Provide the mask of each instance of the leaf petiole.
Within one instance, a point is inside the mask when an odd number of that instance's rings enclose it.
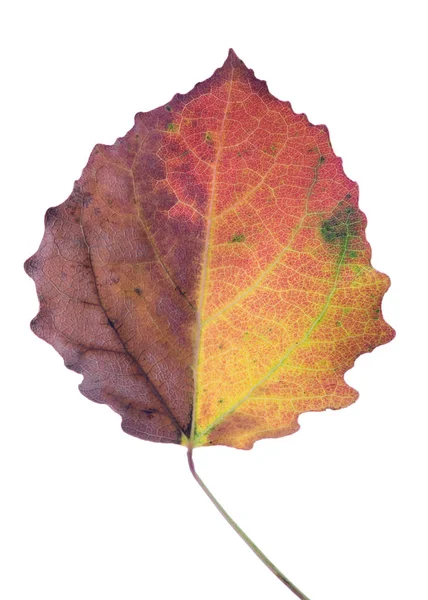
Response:
[[[187,454],[190,471],[199,485],[217,509],[229,524],[258,557],[278,578],[286,586],[301,600],[310,600],[307,596],[294,585],[270,560],[243,531],[225,510],[208,488],[196,472],[193,459],[192,451],[192,447],[189,447]]]

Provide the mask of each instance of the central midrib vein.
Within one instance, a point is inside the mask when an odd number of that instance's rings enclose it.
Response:
[[[211,191],[207,215],[207,229],[203,256],[199,299],[197,307],[195,345],[194,366],[194,392],[193,399],[192,418],[190,434],[190,443],[194,438],[196,422],[196,409],[198,390],[198,376],[200,360],[202,331],[203,324],[202,319],[202,314],[205,301],[208,273],[209,252],[211,243],[211,238],[213,221],[212,217],[216,188],[218,168],[219,161],[223,145],[224,131],[228,113],[233,82],[234,69],[232,65],[229,85],[229,89],[223,118],[219,132],[218,148],[213,166],[213,171]]]

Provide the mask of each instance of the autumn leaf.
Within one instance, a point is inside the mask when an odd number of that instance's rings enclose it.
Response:
[[[358,186],[344,175],[341,159],[334,155],[326,127],[311,125],[305,115],[293,113],[290,104],[274,97],[231,50],[224,66],[186,95],[177,94],[169,103],[150,112],[136,114],[134,127],[112,146],[96,145],[68,200],[46,212],[46,232],[38,252],[26,262],[27,273],[35,280],[41,309],[32,323],[33,332],[54,346],[63,357],[67,367],[83,375],[80,391],[94,402],[105,403],[121,415],[123,430],[139,438],[194,447],[221,444],[248,450],[260,438],[285,436],[296,431],[301,412],[343,408],[356,400],[358,394],[343,379],[359,355],[391,340],[395,332],[382,320],[381,301],[390,279],[372,268],[365,234],[366,218],[358,207]]]

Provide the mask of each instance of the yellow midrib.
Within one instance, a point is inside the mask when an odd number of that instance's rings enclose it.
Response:
[[[211,190],[207,218],[207,229],[203,256],[200,288],[199,297],[197,308],[195,346],[194,369],[194,390],[190,438],[191,442],[194,438],[196,423],[196,416],[197,398],[199,385],[199,369],[201,349],[202,331],[203,326],[202,317],[205,302],[209,268],[209,258],[211,242],[213,222],[213,210],[216,191],[217,177],[218,167],[223,146],[224,138],[224,132],[230,101],[233,84],[234,69],[232,65],[227,99],[223,118],[219,132],[218,146],[216,156],[213,165],[213,173]]]

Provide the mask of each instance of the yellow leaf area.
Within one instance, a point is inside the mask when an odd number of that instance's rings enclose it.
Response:
[[[375,271],[370,264],[370,248],[364,236],[365,218],[357,207],[358,189],[343,173],[341,160],[333,154],[326,127],[310,125],[305,115],[294,114],[289,103],[276,100],[232,52],[225,64],[212,78],[210,93],[197,94],[180,110],[166,134],[186,145],[185,158],[193,176],[209,190],[203,213],[206,221],[206,238],[201,264],[195,338],[195,389],[191,435],[182,442],[193,447],[218,443],[248,450],[258,438],[283,436],[297,431],[300,412],[343,408],[356,400],[358,393],[344,382],[344,374],[353,364],[357,356],[391,340],[394,333],[381,317],[380,302],[389,285],[388,277]],[[169,184],[179,196],[181,172],[176,159],[166,162]],[[186,215],[191,220],[198,211],[197,200],[176,203],[171,216]]]

